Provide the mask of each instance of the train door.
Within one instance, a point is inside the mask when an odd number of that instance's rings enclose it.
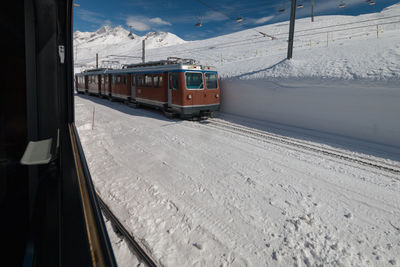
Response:
[[[133,74],[131,76],[131,97],[132,99],[136,99],[136,76],[137,75]]]
[[[182,99],[178,96],[182,96],[183,90],[179,90],[179,73],[175,72],[174,73],[170,72],[168,74],[168,107],[172,107],[173,104],[178,105],[184,105],[184,103],[182,103]]]

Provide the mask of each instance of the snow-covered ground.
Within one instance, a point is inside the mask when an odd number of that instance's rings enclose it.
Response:
[[[202,63],[216,66],[222,79],[222,111],[220,123],[231,124],[231,128],[217,127],[213,124],[167,119],[154,110],[136,109],[93,97],[76,96],[76,123],[96,188],[104,200],[132,233],[153,253],[153,257],[164,266],[400,266],[400,175],[299,147],[282,142],[266,142],[263,138],[230,129],[246,126],[297,140],[304,143],[400,168],[400,42],[400,3],[378,13],[359,16],[332,16],[316,17],[314,24],[308,19],[298,20],[296,24],[294,59],[286,60],[288,22],[284,22],[205,40],[187,42],[169,33],[153,33],[133,39],[127,37],[128,32],[121,28],[103,28],[94,33],[75,33],[76,71],[95,66],[95,54],[99,53],[100,60],[118,60],[122,63],[132,63],[140,59],[116,57],[111,55],[141,56],[141,40],[147,38],[146,60],[158,60],[173,56],[198,59]],[[121,265],[137,264],[125,244],[113,235],[112,240]],[[277,41],[261,36],[257,30],[276,36]],[[94,130],[92,126],[93,108],[95,109]]]
[[[163,115],[153,110],[137,109],[93,97],[76,96],[76,123],[96,188],[107,203],[126,226],[153,253],[153,257],[164,266],[315,266],[319,265],[360,266],[380,265],[385,266],[397,266],[400,262],[400,185],[399,175],[281,144],[267,143],[251,137],[215,127],[205,123],[166,119]],[[360,150],[376,156],[364,155],[375,161],[377,156],[386,157],[384,161],[400,168],[400,150],[392,148],[388,153],[387,148],[374,144],[366,145],[355,140],[298,129],[281,129],[276,124],[274,129],[285,136],[296,136],[310,143],[325,143],[324,146],[342,150],[352,144],[352,151]],[[257,122],[228,115],[225,119],[261,129]],[[93,107],[95,111],[94,130],[92,124]]]

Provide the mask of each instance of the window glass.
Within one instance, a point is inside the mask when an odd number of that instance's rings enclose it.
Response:
[[[163,78],[160,74],[159,79],[159,87],[162,87],[163,85]]]
[[[217,89],[218,85],[217,80],[217,74],[215,73],[206,73],[205,76],[206,83],[206,87],[209,89]]]
[[[137,79],[137,85],[140,87],[144,86],[143,85],[143,76],[138,76]]]
[[[173,73],[173,83],[172,81],[173,86],[173,90],[178,90],[179,86],[179,82],[177,81],[179,81],[178,77],[179,79],[178,73]]]
[[[121,81],[122,79],[122,84],[126,84],[126,75],[125,75],[120,78],[122,78]]]
[[[153,77],[154,87],[157,88],[159,87],[159,76],[157,75]]]
[[[131,82],[132,86],[135,86],[136,84],[136,77],[137,76],[133,75],[131,77]]]
[[[121,76],[117,76],[117,80],[116,81],[118,84],[121,83]]]
[[[186,85],[187,89],[203,89],[203,77],[202,73],[188,72],[185,73],[186,81]]]
[[[148,87],[152,87],[152,76],[150,75],[145,75],[145,86]]]

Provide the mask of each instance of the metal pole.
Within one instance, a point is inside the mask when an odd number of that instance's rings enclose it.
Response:
[[[312,0],[311,13],[312,11],[311,21],[314,22],[314,0]]]
[[[98,67],[98,53],[96,53],[96,70]]]
[[[142,43],[142,62],[145,63],[145,40],[143,40]]]
[[[292,0],[291,6],[290,25],[289,32],[288,49],[287,58],[288,60],[292,58],[293,52],[294,33],[295,25],[296,6],[296,0]]]

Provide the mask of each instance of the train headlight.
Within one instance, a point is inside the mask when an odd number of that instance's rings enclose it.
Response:
[[[188,95],[187,97],[189,100],[192,99],[192,95]]]
[[[219,98],[219,94],[216,94],[215,97],[218,98]]]

